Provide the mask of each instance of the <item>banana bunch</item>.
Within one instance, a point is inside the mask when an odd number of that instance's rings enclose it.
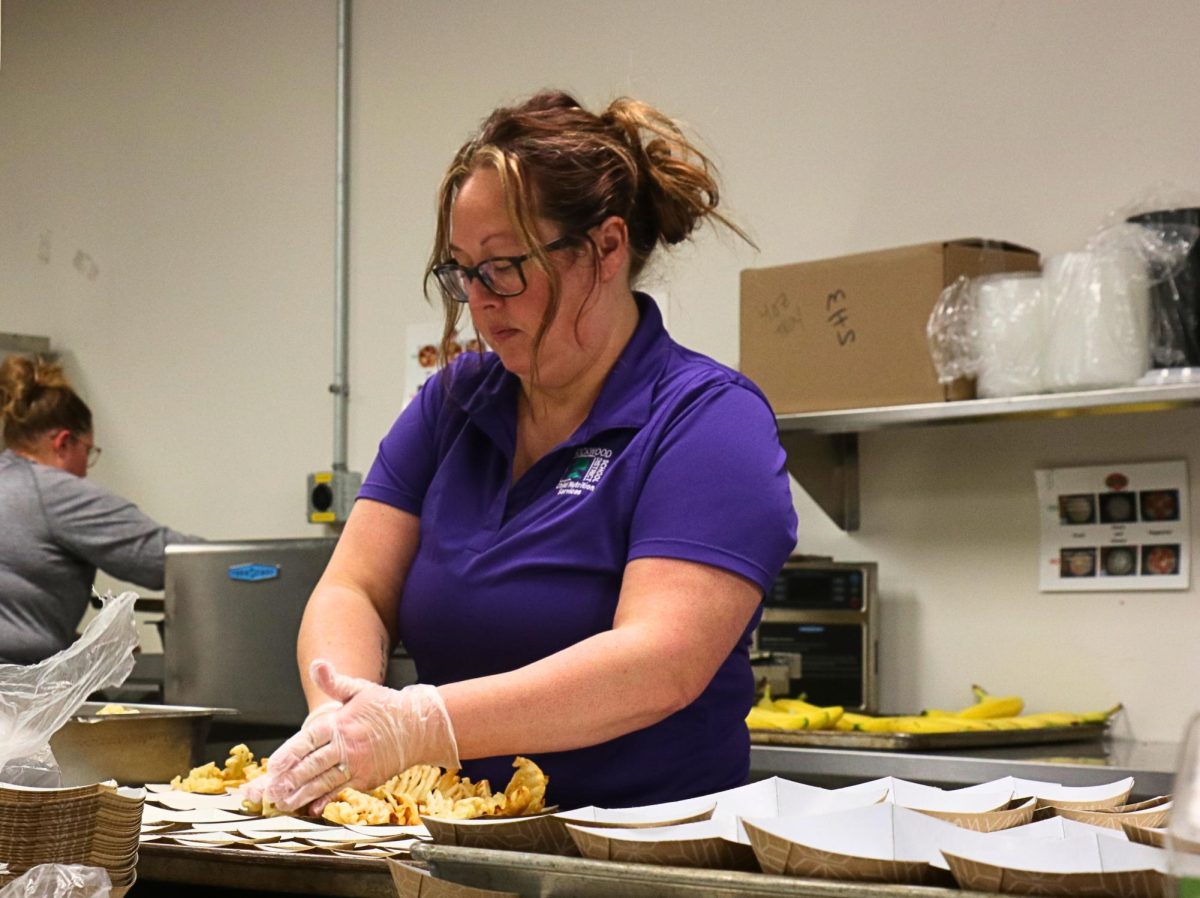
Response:
[[[967,732],[985,730],[1034,729],[1104,723],[1123,708],[1118,704],[1106,710],[1083,713],[1061,712],[1047,712],[1023,715],[1024,701],[1016,695],[995,696],[976,684],[972,687],[975,703],[957,711],[928,709],[919,715],[880,717],[850,713],[844,713],[834,725],[838,730],[883,733],[908,733],[917,734]]]
[[[751,729],[790,730],[810,730],[833,729],[843,714],[843,708],[839,706],[825,707],[814,705],[799,699],[784,698],[772,700],[768,686],[763,697],[750,711],[746,719],[747,726]]]

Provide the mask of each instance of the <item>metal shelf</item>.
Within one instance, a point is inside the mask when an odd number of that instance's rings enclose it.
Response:
[[[777,415],[781,441],[788,457],[787,469],[839,527],[848,532],[857,530],[860,522],[858,484],[858,433],[893,428],[1060,418],[1088,415],[1156,412],[1200,405],[1200,382],[1024,396]]]
[[[0,332],[0,356],[10,352],[33,353],[47,353],[50,348],[50,340],[46,337]]]

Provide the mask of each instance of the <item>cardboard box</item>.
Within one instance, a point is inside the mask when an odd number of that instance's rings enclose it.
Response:
[[[1009,243],[972,238],[931,243],[782,266],[741,271],[740,370],[761,387],[777,413],[785,413],[930,402],[973,397],[973,386],[947,393],[937,378],[928,347],[925,325],[942,290],[962,275],[972,277],[999,272],[1040,270],[1037,252]]]

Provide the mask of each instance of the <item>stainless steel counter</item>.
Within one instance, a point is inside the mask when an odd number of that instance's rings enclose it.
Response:
[[[907,752],[873,751],[757,745],[751,748],[751,775],[755,780],[775,775],[816,785],[837,786],[888,776],[952,788],[970,785],[1010,775],[1074,786],[1099,785],[1129,776],[1135,779],[1133,798],[1144,798],[1171,793],[1179,747],[1176,743],[1156,743],[1114,739],[1100,742],[949,751]]]

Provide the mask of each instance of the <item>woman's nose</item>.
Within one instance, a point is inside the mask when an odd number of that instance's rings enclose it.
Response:
[[[468,280],[467,287],[468,304],[473,308],[488,308],[498,305],[502,298],[489,289],[483,282],[481,278],[476,277]]]

